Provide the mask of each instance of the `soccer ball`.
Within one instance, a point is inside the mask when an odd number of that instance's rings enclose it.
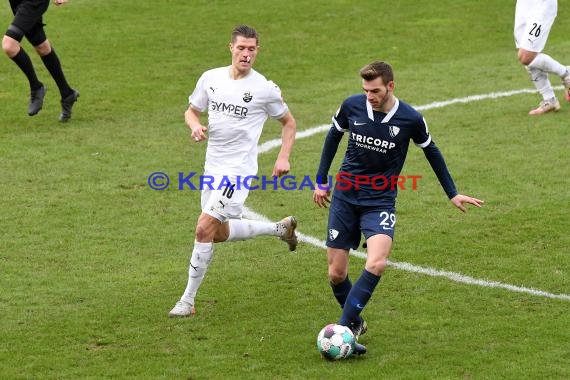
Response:
[[[337,360],[349,357],[354,352],[355,337],[351,330],[348,327],[336,324],[327,324],[319,333],[317,339],[317,348],[323,357],[329,360]]]

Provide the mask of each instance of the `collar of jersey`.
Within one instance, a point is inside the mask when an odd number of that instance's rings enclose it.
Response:
[[[399,99],[395,97],[395,102],[393,107],[392,108],[386,115],[382,120],[381,123],[385,123],[389,122],[392,117],[396,112],[399,106]],[[374,121],[374,111],[370,103],[369,103],[367,99],[366,102],[367,114],[370,120]]]

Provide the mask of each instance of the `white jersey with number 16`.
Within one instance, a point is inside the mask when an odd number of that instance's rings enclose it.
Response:
[[[279,119],[287,114],[288,110],[287,105],[283,102],[280,89],[276,84],[268,80],[261,74],[252,69],[246,77],[236,80],[230,78],[230,66],[209,70],[203,73],[189,99],[191,106],[201,112],[208,111],[208,143],[204,171],[204,175],[237,175],[244,176],[257,174],[258,167],[257,160],[257,145],[264,124],[268,117]]]

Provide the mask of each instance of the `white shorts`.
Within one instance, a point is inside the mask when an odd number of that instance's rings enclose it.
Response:
[[[538,53],[544,49],[552,26],[557,14],[557,0],[517,0],[515,13],[514,32],[515,44],[516,48]]]
[[[242,215],[244,205],[249,193],[250,187],[244,186],[244,182],[236,180],[237,177],[227,176],[203,176],[214,178],[211,185],[204,185],[201,191],[201,202],[202,212],[207,214],[223,222],[229,219],[239,219]]]

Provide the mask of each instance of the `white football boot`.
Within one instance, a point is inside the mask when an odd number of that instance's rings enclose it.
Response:
[[[553,98],[549,100],[544,100],[540,102],[539,106],[535,109],[531,110],[528,115],[541,115],[552,111],[556,112],[560,110],[560,105],[559,101],[555,98]]]
[[[187,302],[183,301],[178,301],[176,304],[169,313],[169,317],[187,317],[197,314],[193,305]]]
[[[295,251],[298,244],[297,236],[295,232],[297,225],[297,219],[293,216],[289,216],[278,222],[278,228],[282,229],[284,233],[280,237],[281,240],[287,243],[290,251]]]

